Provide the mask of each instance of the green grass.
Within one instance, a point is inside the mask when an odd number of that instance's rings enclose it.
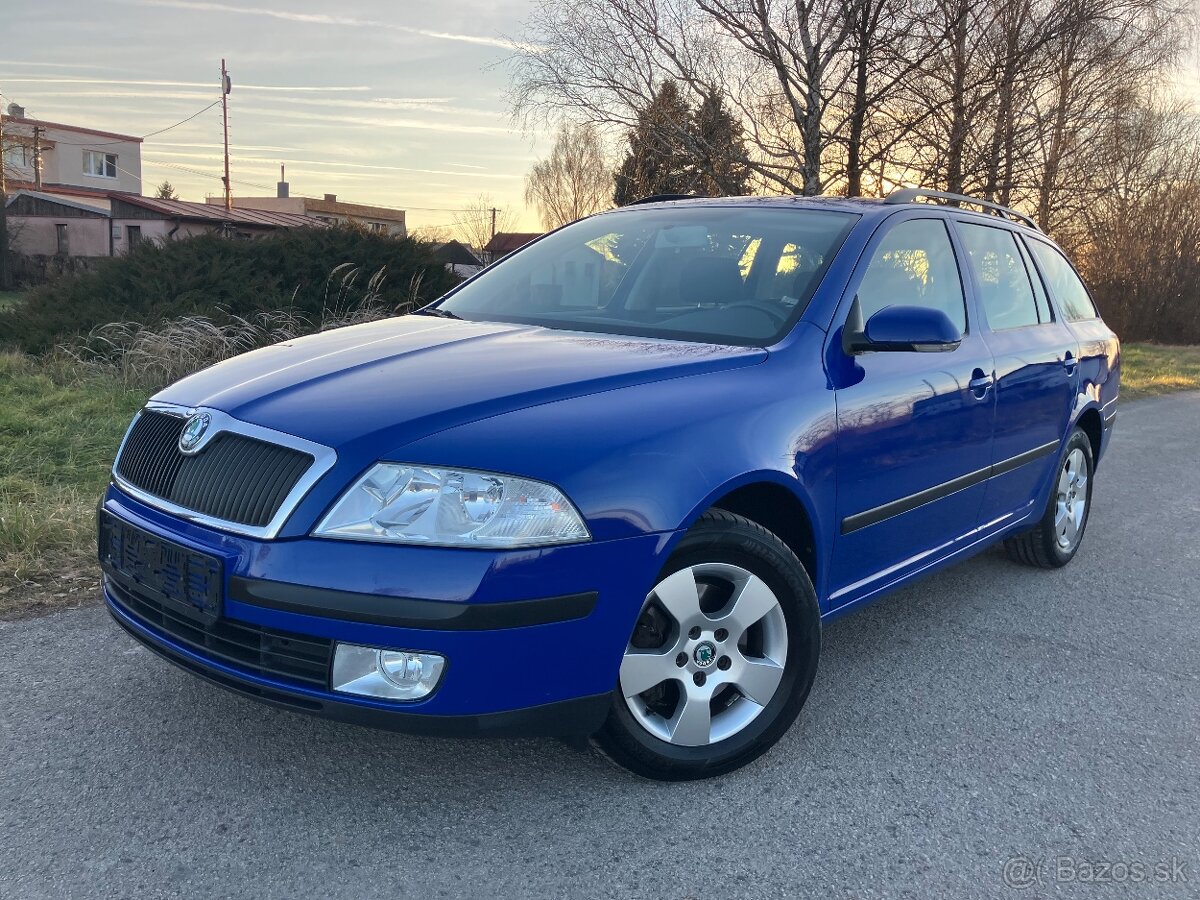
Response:
[[[0,353],[0,616],[30,609],[63,605],[77,580],[96,578],[91,562],[96,503],[105,487],[112,458],[131,417],[146,399],[144,392],[128,391],[115,378],[90,374],[64,363],[41,363],[17,354]]]
[[[1121,396],[1123,400],[1154,396],[1181,390],[1200,389],[1200,346],[1173,346],[1150,344],[1127,344],[1122,346],[1122,365]]]
[[[24,295],[20,292],[10,291],[0,291],[0,311],[16,305],[20,302]]]

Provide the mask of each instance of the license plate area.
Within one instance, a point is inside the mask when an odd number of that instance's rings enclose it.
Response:
[[[104,572],[124,589],[147,596],[174,612],[205,626],[214,624],[222,615],[223,577],[224,564],[220,558],[196,551],[162,538],[101,511],[99,522],[99,559]]]

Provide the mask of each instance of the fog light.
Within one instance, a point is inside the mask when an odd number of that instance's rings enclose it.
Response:
[[[394,700],[417,700],[428,696],[438,684],[445,665],[445,658],[436,654],[382,649],[338,642],[333,663],[332,687],[335,691]]]

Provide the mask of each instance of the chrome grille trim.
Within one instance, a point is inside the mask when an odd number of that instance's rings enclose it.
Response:
[[[222,411],[206,407],[191,407],[151,400],[143,409],[178,417],[182,419],[198,412],[210,414],[209,439],[224,431],[299,451],[313,457],[314,462],[300,478],[287,495],[274,516],[265,526],[252,526],[213,517],[183,507],[140,489],[122,478],[117,471],[117,464],[142,411],[134,417],[118,449],[111,472],[112,481],[122,492],[147,505],[200,525],[259,539],[271,539],[277,536],[291,514],[320,478],[334,466],[338,456],[332,448],[279,431],[239,420]]]

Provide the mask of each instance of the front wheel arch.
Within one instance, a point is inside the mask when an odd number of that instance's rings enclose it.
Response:
[[[823,574],[825,554],[821,540],[823,533],[813,500],[803,489],[801,483],[782,472],[768,470],[748,473],[721,485],[695,506],[679,526],[676,542],[710,510],[723,510],[743,517],[767,529],[787,545],[802,563],[819,598],[823,596],[819,578]],[[674,547],[667,547],[666,554],[673,552]]]

